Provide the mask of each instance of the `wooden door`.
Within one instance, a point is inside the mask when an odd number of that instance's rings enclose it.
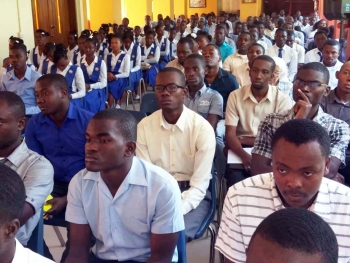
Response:
[[[42,29],[50,33],[50,42],[59,43],[64,43],[67,47],[67,38],[69,31],[77,29],[77,25],[75,5],[75,1],[69,0],[32,0],[32,8],[34,25],[34,29]]]

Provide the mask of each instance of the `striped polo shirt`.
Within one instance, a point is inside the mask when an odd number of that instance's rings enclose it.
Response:
[[[221,223],[219,233],[215,247],[228,259],[235,263],[247,261],[245,251],[256,228],[267,216],[276,211],[285,208],[278,194],[272,172],[251,177],[232,186],[229,190],[225,200]],[[329,179],[323,178],[317,198],[309,210],[317,214],[325,220],[331,227],[335,233],[338,241],[339,249],[339,263],[346,263],[350,262],[350,188]]]

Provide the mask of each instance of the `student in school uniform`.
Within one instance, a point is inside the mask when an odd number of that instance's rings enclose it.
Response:
[[[155,28],[156,34],[155,43],[158,47],[160,50],[159,68],[161,69],[165,67],[168,62],[170,62],[170,58],[169,54],[170,50],[170,43],[168,39],[164,36],[164,28],[161,26],[157,25]]]
[[[199,51],[201,55],[202,53],[203,48],[212,42],[212,38],[210,34],[204,31],[198,31],[197,34],[197,39],[199,47]],[[221,64],[222,66],[222,63]]]
[[[101,44],[104,48],[108,48],[109,46],[108,39],[107,37],[109,33],[109,28],[108,24],[102,24],[98,31],[98,32],[101,36],[102,40],[101,39]]]
[[[55,43],[49,42],[45,44],[44,49],[43,51],[46,58],[40,65],[38,70],[38,74],[39,73],[43,75],[50,73],[52,65],[54,64],[53,61],[53,57],[55,50],[56,46]]]
[[[84,44],[86,40],[87,38],[88,40],[88,36],[89,35],[81,33],[83,34],[78,38],[78,47],[77,51],[74,54],[71,60],[71,63],[74,65],[78,64],[78,62],[79,60],[80,62],[84,55]]]
[[[78,63],[84,75],[86,94],[83,100],[83,108],[95,114],[100,111],[105,109],[106,105],[106,97],[107,77],[107,69],[106,65],[104,61],[101,57],[96,56],[97,41],[93,38],[90,38],[85,41],[84,46],[84,57]]]
[[[170,43],[169,42],[169,46],[170,52],[169,53],[170,59],[171,61],[177,58],[177,45],[178,41],[175,38],[177,33],[176,28],[171,28],[169,32],[169,37],[168,39]]]
[[[70,96],[71,102],[76,106],[82,108],[83,106],[82,102],[82,98],[86,95],[84,76],[82,70],[76,65],[74,65],[68,60],[67,51],[63,44],[58,44],[55,51],[53,60],[54,64],[51,68],[50,73],[53,74],[60,74],[64,76],[67,80],[69,87]]]
[[[148,84],[153,87],[155,86],[155,79],[157,74],[159,70],[159,66],[158,63],[160,56],[160,50],[159,48],[154,42],[155,35],[153,31],[148,31],[145,36],[145,45],[141,45],[141,64],[142,66],[142,61],[147,67],[148,65],[151,67],[147,68],[143,68],[143,78],[147,84]]]
[[[122,36],[117,34],[110,37],[110,47],[112,48],[112,52],[108,54],[105,60],[107,65],[107,69],[108,91],[109,91],[108,98],[108,106],[111,108],[116,100],[116,108],[120,108],[121,99],[124,91],[129,85],[130,63],[130,58],[128,54],[121,50],[121,48],[123,43]]]
[[[142,44],[141,43],[142,38],[141,34],[141,30],[140,26],[135,26],[134,31],[134,43]]]
[[[187,30],[186,32],[187,26],[186,21],[182,21],[180,25],[180,29],[179,32],[177,32],[175,39],[178,41],[182,38],[187,36],[188,34]]]
[[[122,50],[127,54],[130,56],[130,75],[129,79],[131,88],[135,91],[136,94],[135,99],[140,99],[140,94],[138,89],[140,81],[142,77],[141,62],[141,51],[140,47],[138,43],[134,43],[134,40],[132,31],[129,31],[123,34],[123,43]]]
[[[97,43],[96,52],[96,56],[102,58],[103,60],[107,56],[109,52],[108,53],[108,48],[103,45],[103,42],[104,36],[97,32],[96,31],[93,35],[93,37]]]
[[[73,60],[72,59],[74,55],[74,54],[78,49],[79,48],[77,42],[78,44],[78,38],[77,31],[75,30],[72,31],[70,31],[68,35],[68,42],[67,53],[69,60]]]
[[[31,50],[29,57],[30,61],[32,62],[36,69],[38,69],[40,65],[45,58],[45,56],[43,52],[44,46],[45,45],[47,41],[47,37],[49,36],[49,33],[44,30],[40,29],[39,29],[35,31],[35,43],[36,47]]]

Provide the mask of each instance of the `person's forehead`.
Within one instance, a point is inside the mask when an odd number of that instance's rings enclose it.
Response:
[[[198,58],[187,58],[184,63],[184,66],[187,67],[204,67],[204,66]]]
[[[177,72],[161,72],[160,74],[159,72],[156,78],[156,85],[161,85],[165,86],[169,84],[180,84],[181,80],[181,78]]]
[[[248,50],[248,52],[254,52],[261,51],[262,52],[263,51],[261,47],[257,45],[252,45],[254,46],[250,46]]]
[[[255,59],[253,63],[252,67],[262,69],[266,69],[270,70],[271,68],[271,63],[267,61],[259,59]]]
[[[296,77],[299,78],[304,81],[317,81],[322,83],[325,79],[325,77],[323,73],[314,69],[299,69],[299,70]]]
[[[324,51],[332,51],[339,50],[339,46],[335,45],[336,46],[330,45],[324,45],[323,50]]]

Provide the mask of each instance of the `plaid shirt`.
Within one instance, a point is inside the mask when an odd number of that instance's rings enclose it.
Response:
[[[288,81],[289,82],[282,82],[280,80],[277,86],[279,90],[288,95],[291,99],[293,103],[294,106],[295,103],[293,99],[293,85],[292,83]]]
[[[349,125],[343,121],[337,119],[328,114],[324,113],[320,106],[317,113],[313,120],[318,123],[326,129],[328,133],[331,140],[331,156],[338,158],[345,166],[345,153],[349,143],[350,139],[350,132]],[[272,158],[271,143],[272,137],[276,130],[284,123],[295,118],[295,114],[292,108],[291,110],[285,112],[269,114],[260,124],[252,153],[264,156],[271,159]]]

